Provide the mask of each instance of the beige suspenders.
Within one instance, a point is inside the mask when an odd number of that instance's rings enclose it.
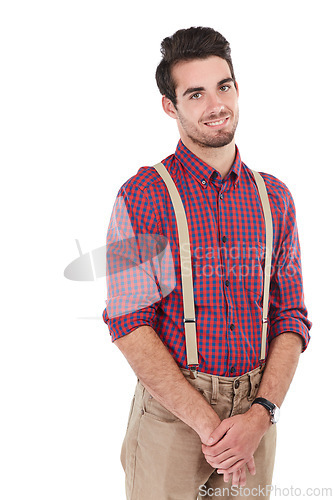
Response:
[[[270,284],[271,266],[273,242],[273,228],[271,211],[267,191],[263,178],[258,172],[252,171],[259,193],[263,210],[265,223],[265,262],[264,273],[263,296],[262,326],[261,343],[261,348],[260,361],[264,361],[266,354],[266,348],[267,328],[268,314],[269,296]]]
[[[159,163],[154,167],[165,183],[171,199],[175,213],[180,250],[180,260],[184,316],[184,322],[187,362],[192,378],[197,377],[198,356],[195,312],[193,288],[193,281],[190,245],[188,225],[185,210],[177,188],[171,176],[163,164]],[[264,282],[263,293],[263,305],[262,324],[260,361],[264,361],[266,354],[267,322],[268,310],[271,264],[273,234],[272,219],[269,201],[265,184],[262,178],[258,172],[252,171],[259,193],[263,209],[266,229]],[[185,274],[184,269],[190,271]]]

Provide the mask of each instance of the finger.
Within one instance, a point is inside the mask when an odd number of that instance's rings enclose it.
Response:
[[[238,470],[236,471],[232,474],[232,486],[237,486],[239,485],[240,475],[240,471]]]
[[[202,444],[202,450],[204,454],[207,454],[212,456],[216,456],[232,448],[233,442],[233,440],[229,438],[228,434],[226,433],[223,438],[222,438],[216,443],[209,446]]]
[[[232,425],[229,420],[230,419],[225,419],[219,425],[212,433],[208,439],[207,442],[207,446],[211,446],[215,444],[222,439]]]
[[[221,468],[223,467],[218,467],[217,470],[218,473],[222,473],[223,474],[227,472],[227,473],[231,474],[240,469],[246,463],[244,459],[242,459],[235,463],[234,464],[233,466],[229,467]]]
[[[227,473],[229,472],[224,472],[223,475],[224,482],[228,483],[231,477],[231,474]],[[217,471],[218,473],[220,472],[218,471]]]
[[[239,482],[240,486],[245,486],[246,484],[246,468],[244,465],[240,470],[240,480]]]
[[[207,462],[214,468],[218,468],[220,469],[227,470],[229,469],[236,463],[240,460],[240,457],[239,457],[232,456],[227,459],[222,461],[217,457],[205,457]]]
[[[214,456],[218,456],[224,454],[222,453],[230,452],[232,449],[234,454],[235,442],[233,438],[233,437],[228,434],[230,433],[226,433],[224,437],[219,441],[213,445],[212,446],[208,446],[202,445],[202,450],[205,455]]]
[[[205,457],[215,461],[222,462],[234,456],[234,452],[230,449],[214,454],[208,451],[209,452],[204,452]]]
[[[240,456],[234,455],[226,460],[220,461],[219,462],[218,458],[212,459],[210,459],[210,462],[215,465],[212,465],[216,468],[222,469],[231,473],[238,469],[244,464],[247,463],[245,462],[247,461]],[[235,466],[238,465],[238,467]]]
[[[255,463],[253,455],[248,463],[247,461],[247,466],[248,470],[251,475],[255,475],[256,474],[256,470]]]

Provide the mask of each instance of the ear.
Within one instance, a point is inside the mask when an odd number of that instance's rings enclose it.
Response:
[[[237,94],[237,97],[239,97],[239,87],[237,82],[235,80],[235,86]]]
[[[177,116],[176,109],[174,105],[170,99],[169,99],[164,95],[163,94],[162,101],[162,106],[166,114],[175,119],[177,119]]]

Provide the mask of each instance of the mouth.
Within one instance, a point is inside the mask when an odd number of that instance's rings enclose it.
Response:
[[[204,122],[205,125],[211,128],[217,128],[226,126],[228,122],[230,117],[229,116],[222,119],[213,121]]]

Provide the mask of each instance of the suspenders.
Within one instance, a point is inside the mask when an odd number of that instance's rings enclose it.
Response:
[[[171,176],[163,164],[159,163],[154,167],[165,183],[171,199],[175,213],[180,250],[180,260],[184,316],[184,322],[187,362],[190,372],[191,378],[196,378],[197,374],[198,360],[198,356],[195,313],[192,270],[188,225],[185,210],[177,188]],[[258,190],[263,210],[265,222],[265,250],[265,259],[262,320],[261,345],[260,362],[264,361],[266,354],[267,324],[270,282],[271,265],[273,232],[272,219],[269,201],[265,184],[262,177],[258,172],[252,171]],[[185,274],[184,269],[190,271]]]

